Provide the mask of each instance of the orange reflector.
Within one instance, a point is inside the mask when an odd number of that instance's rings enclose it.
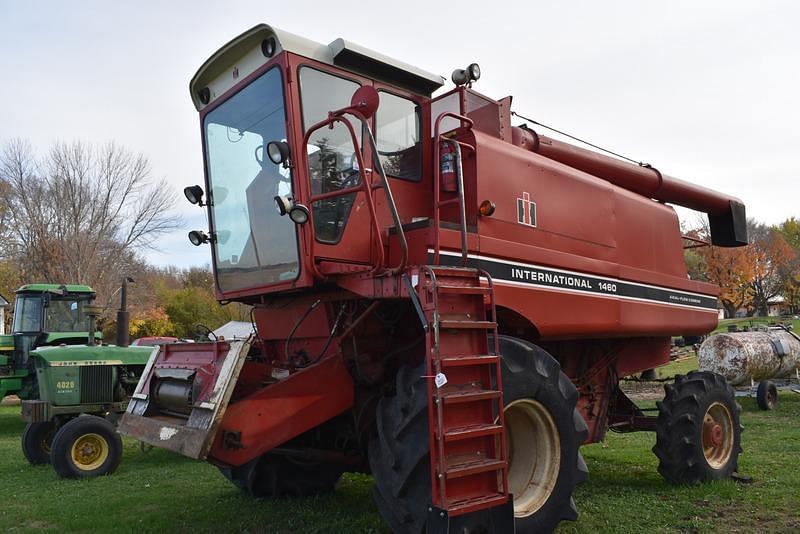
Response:
[[[489,200],[484,200],[480,205],[479,210],[480,216],[490,216],[494,213],[496,208],[495,203]]]

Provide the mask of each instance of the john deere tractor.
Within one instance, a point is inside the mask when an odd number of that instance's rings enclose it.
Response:
[[[36,348],[42,346],[86,344],[88,336],[88,317],[84,308],[93,302],[96,294],[91,287],[84,285],[30,284],[21,286],[16,292],[11,334],[0,336],[0,399],[14,393],[25,399],[35,395],[35,383],[32,379],[33,367],[29,361],[30,352]],[[101,333],[95,336],[100,339]]]
[[[22,398],[22,419],[28,423],[22,435],[22,452],[31,464],[52,463],[57,474],[63,477],[80,478],[112,473],[118,465],[122,455],[122,443],[115,426],[117,415],[125,410],[130,393],[135,386],[154,347],[127,347],[127,321],[119,321],[125,331],[118,335],[117,345],[101,344],[102,335],[95,330],[95,321],[102,308],[92,305],[96,293],[87,285],[30,284],[17,290],[14,312],[12,335],[0,340],[0,346],[9,347],[0,360],[0,394],[16,393]],[[123,298],[120,314],[127,317]]]

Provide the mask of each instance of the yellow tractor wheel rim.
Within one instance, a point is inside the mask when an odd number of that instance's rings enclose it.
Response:
[[[93,433],[89,433],[78,437],[73,444],[71,448],[71,457],[75,466],[82,471],[92,471],[99,468],[107,459],[109,455],[109,445],[107,441],[103,436]]]

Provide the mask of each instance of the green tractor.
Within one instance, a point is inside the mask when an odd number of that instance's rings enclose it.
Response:
[[[16,295],[11,335],[0,335],[0,399],[11,394],[17,394],[23,399],[35,395],[35,384],[32,380],[33,367],[29,361],[30,352],[36,348],[42,346],[87,344],[89,320],[84,308],[93,302],[96,294],[91,287],[84,285],[30,284],[21,287],[16,291]],[[97,339],[102,338],[98,332]]]
[[[22,453],[31,464],[51,463],[57,474],[62,477],[81,478],[113,473],[120,461],[122,452],[122,441],[116,431],[116,419],[123,412],[154,347],[129,347],[127,340],[126,284],[123,284],[122,306],[118,314],[119,333],[116,345],[100,344],[102,336],[95,331],[95,321],[102,308],[93,305],[95,292],[88,286],[46,284],[25,285],[17,292],[12,333],[13,350],[6,361],[6,372],[0,383],[2,395],[15,391],[22,399],[22,419],[28,423],[22,435]],[[11,346],[7,340],[0,340],[0,346]]]

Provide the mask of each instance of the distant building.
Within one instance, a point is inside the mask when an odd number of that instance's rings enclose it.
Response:
[[[769,299],[767,303],[768,307],[768,316],[773,317],[782,316],[780,315],[788,314],[788,308],[786,304],[785,298],[779,295],[770,299]]]
[[[5,312],[9,307],[9,302],[0,294],[0,335],[5,334]]]

